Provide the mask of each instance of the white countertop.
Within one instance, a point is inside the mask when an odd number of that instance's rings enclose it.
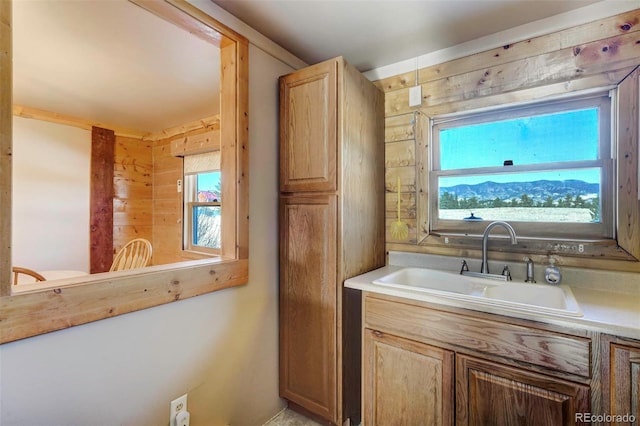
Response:
[[[598,279],[608,281],[598,286],[582,277],[573,284],[569,279],[562,283],[569,286],[584,315],[580,317],[566,317],[525,312],[515,312],[499,307],[485,306],[462,300],[451,299],[422,291],[388,287],[372,283],[377,279],[408,266],[417,266],[414,261],[398,260],[398,253],[390,255],[390,260],[397,264],[383,267],[362,275],[354,277],[345,281],[345,287],[376,293],[456,307],[542,322],[551,324],[592,330],[640,340],[640,274],[630,274],[610,272],[611,276],[596,274]],[[420,259],[423,268],[426,263],[430,268],[455,272],[447,260],[443,262],[440,256],[433,256],[435,262],[423,262],[424,257]],[[455,260],[454,264],[459,265],[460,260]],[[410,257],[424,256],[411,254]],[[571,271],[566,271],[572,279]],[[627,286],[620,285],[621,282]],[[511,266],[512,270],[517,269]]]

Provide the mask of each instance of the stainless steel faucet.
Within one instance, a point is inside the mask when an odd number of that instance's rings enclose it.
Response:
[[[487,255],[487,247],[489,234],[492,229],[497,226],[501,226],[507,230],[510,235],[511,241],[513,245],[517,244],[517,239],[514,228],[506,222],[502,221],[496,221],[489,224],[485,229],[482,239],[482,260],[481,273],[490,274],[489,269]]]

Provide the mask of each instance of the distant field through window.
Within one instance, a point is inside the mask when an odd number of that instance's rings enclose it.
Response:
[[[431,207],[432,226],[434,230],[473,232],[490,221],[503,220],[511,222],[521,234],[533,237],[554,237],[569,233],[591,238],[609,238],[613,236],[612,182],[613,176],[610,141],[611,106],[608,94],[599,96],[498,111],[473,114],[448,119],[434,120],[433,132],[433,162],[430,177],[430,194],[437,194]]]

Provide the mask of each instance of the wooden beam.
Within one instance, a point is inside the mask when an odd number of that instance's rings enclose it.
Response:
[[[5,296],[11,294],[11,249],[12,241],[11,234],[12,188],[11,184],[12,170],[11,154],[12,150],[12,118],[11,111],[5,107],[12,104],[12,51],[11,14],[12,6],[10,1],[0,1],[0,86],[3,90],[0,90],[0,237],[0,296]]]
[[[90,273],[108,272],[113,260],[113,214],[115,143],[115,136],[112,130],[96,127],[92,129],[91,164],[90,203]]]
[[[19,105],[13,105],[13,115],[25,118],[33,119],[85,129],[90,130],[94,127],[104,128],[113,130],[116,135],[126,137],[141,139],[150,133],[122,127],[97,121],[90,120],[69,115],[57,113],[41,109]]]
[[[216,114],[177,126],[171,127],[155,133],[148,134],[142,137],[143,140],[155,141],[170,138],[196,130],[204,129],[211,130],[220,130],[220,115]]]
[[[141,7],[183,29],[207,42],[219,47],[223,47],[231,42],[226,37],[235,35],[234,40],[244,38],[226,26],[187,2],[183,0],[167,0],[163,2],[155,0],[128,0]],[[176,5],[181,10],[187,12],[189,17],[181,13],[177,13]],[[220,32],[224,32],[225,36]]]
[[[73,116],[21,105],[13,105],[13,115],[25,118],[33,119],[90,130],[94,127],[98,127],[113,130],[116,136],[124,137],[149,141],[154,141],[172,137],[195,130],[202,129],[208,129],[215,130],[220,128],[220,118],[219,114],[209,116],[180,125],[171,127],[157,132],[151,132],[127,128],[108,123],[90,120]]]

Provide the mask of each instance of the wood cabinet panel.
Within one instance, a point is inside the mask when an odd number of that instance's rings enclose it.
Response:
[[[498,356],[510,360],[520,361],[565,373],[573,374],[588,378],[591,374],[590,364],[591,344],[590,339],[485,319],[475,318],[453,313],[371,297],[366,297],[365,302],[365,326],[374,329],[417,340],[426,340],[453,344],[486,354]]]
[[[453,424],[453,352],[366,329],[364,336],[364,361],[365,365],[364,386],[364,397],[365,401],[364,422],[367,426],[401,425],[406,426],[441,426]]]
[[[524,425],[568,425],[583,424],[576,419],[576,413],[590,413],[590,388],[586,386],[533,373],[461,355],[456,355],[456,425],[461,426],[482,426],[486,425],[501,426]]]
[[[610,346],[610,414],[616,416],[634,416],[637,422],[640,422],[640,347],[634,347],[621,345],[613,343]]]
[[[282,77],[280,81],[280,110],[281,118],[280,131],[281,135],[280,158],[280,191],[285,192],[328,191],[337,191],[336,161],[337,150],[337,60],[330,60]]]
[[[359,424],[361,417],[360,385],[361,381],[361,297],[348,294],[343,288],[344,280],[384,265],[384,198],[383,93],[342,58],[340,57],[280,77],[280,241],[281,343],[280,386],[281,396],[290,400],[292,406],[321,417],[332,424]]]
[[[320,195],[313,197],[280,197],[280,222],[281,226],[280,245],[280,395],[327,419],[336,419],[337,322],[336,313],[336,223],[337,205],[335,196]]]

